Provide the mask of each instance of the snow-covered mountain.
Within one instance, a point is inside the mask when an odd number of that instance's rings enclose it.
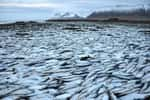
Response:
[[[64,13],[55,13],[53,18],[58,18],[62,19],[67,18],[83,18],[77,14],[70,12],[66,12]]]

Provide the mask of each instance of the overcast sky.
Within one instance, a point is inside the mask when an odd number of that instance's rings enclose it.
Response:
[[[13,18],[19,18],[21,18],[20,19],[24,17],[28,19],[29,18],[34,19],[35,16],[40,19],[43,18],[47,18],[52,16],[56,13],[58,13],[71,12],[76,13],[82,16],[85,16],[94,11],[106,10],[115,9],[127,9],[141,7],[145,7],[150,6],[150,0],[0,0],[0,13],[1,15],[0,20],[9,18],[9,20],[11,15],[13,20]]]

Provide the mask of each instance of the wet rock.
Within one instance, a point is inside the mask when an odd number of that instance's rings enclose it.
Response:
[[[30,97],[26,96],[21,96],[17,98],[15,99],[17,100],[30,100]]]
[[[150,59],[148,57],[146,60],[145,58],[144,64],[150,64]]]
[[[16,35],[19,36],[26,36],[31,35],[27,32],[17,32]]]
[[[86,60],[94,58],[93,55],[86,54],[88,55],[79,55],[80,60]]]
[[[98,29],[94,28],[90,28],[89,31],[98,31]]]
[[[22,60],[26,58],[24,57],[15,57],[14,59],[18,60]]]
[[[150,30],[142,30],[138,31],[138,32],[146,34],[150,34]]]
[[[85,31],[79,27],[64,27],[63,30],[67,30],[76,31]]]

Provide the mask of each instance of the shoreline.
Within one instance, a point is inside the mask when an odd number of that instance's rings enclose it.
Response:
[[[84,18],[86,19],[82,18],[84,19],[51,19],[40,21],[31,21],[33,20],[25,21],[17,21],[11,22],[13,21],[9,22],[4,23],[6,22],[2,23],[0,23],[0,26],[5,25],[17,25],[32,24],[41,24],[53,22],[102,22],[106,23],[104,22],[108,23],[112,22],[110,23],[137,23],[146,24],[150,24],[150,20],[132,20],[120,19],[114,18],[104,19],[98,18],[88,19]]]
[[[115,22],[119,23],[117,22],[121,23],[119,22],[128,23],[150,23],[150,20],[133,20],[119,19],[115,18],[103,19],[99,18],[101,19],[97,18],[93,18],[95,19],[50,19],[45,21],[48,22]]]

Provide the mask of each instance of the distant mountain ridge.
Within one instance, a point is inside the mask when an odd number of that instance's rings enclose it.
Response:
[[[137,8],[139,9],[127,10],[122,10],[118,11],[120,10],[114,11],[115,10],[108,11],[104,11],[94,12],[87,16],[88,19],[100,19],[104,20],[108,19],[111,20],[109,19],[118,20],[150,20],[150,8],[144,9],[146,8]]]
[[[60,14],[62,13],[57,13],[53,16],[56,16],[53,18],[58,19],[71,19],[69,18],[73,19],[71,18],[76,19],[83,18],[77,14],[69,12],[66,12],[64,13]]]

